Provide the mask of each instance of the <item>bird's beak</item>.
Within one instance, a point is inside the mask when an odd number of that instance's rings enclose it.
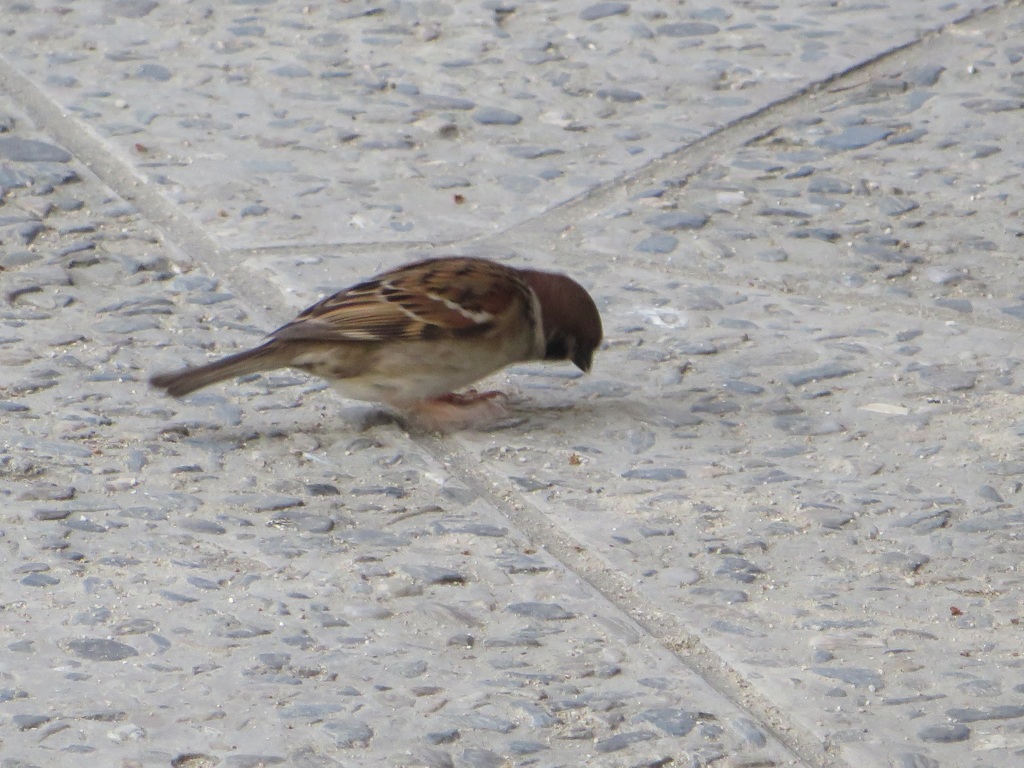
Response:
[[[572,361],[578,368],[584,372],[589,372],[592,366],[593,358],[593,351],[577,350],[572,357]]]

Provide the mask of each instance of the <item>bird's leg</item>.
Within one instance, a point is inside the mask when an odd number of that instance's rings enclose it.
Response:
[[[462,393],[451,393],[421,401],[411,408],[412,414],[418,424],[427,429],[437,431],[448,431],[460,429],[485,429],[510,416],[504,404],[509,400],[503,393],[496,391],[480,393],[475,390],[469,390]]]

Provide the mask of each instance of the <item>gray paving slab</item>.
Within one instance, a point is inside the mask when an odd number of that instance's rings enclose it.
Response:
[[[491,504],[392,423],[371,419],[362,432],[338,417],[328,395],[298,376],[272,376],[266,396],[209,393],[182,405],[153,398],[142,383],[153,364],[179,352],[175,338],[182,335],[210,347],[251,332],[249,312],[227,287],[199,272],[179,273],[143,218],[71,158],[22,162],[5,198],[0,403],[4,416],[0,473],[4,513],[0,690],[3,765],[245,766],[586,764],[631,765],[739,760],[741,764],[797,764],[792,753],[743,710],[702,679],[591,586],[525,537]],[[38,153],[57,150],[8,102],[6,139]],[[30,251],[5,246],[27,238]]]
[[[53,13],[41,5],[12,0],[0,21],[4,59],[30,78],[81,129],[96,135],[133,173],[195,219],[221,247],[263,247],[271,244],[450,241],[486,234],[523,222],[807,87],[994,3],[990,1],[837,4],[829,2],[687,4],[562,2],[392,2],[183,4],[142,1],[78,0]]]
[[[757,766],[1013,766],[1024,754],[1021,644],[1020,273],[1017,246],[1023,11],[1014,3],[929,35],[985,4],[657,6],[637,3],[168,6],[154,2],[76,3],[57,10],[10,4],[0,74],[15,98],[0,102],[0,363],[0,541],[6,578],[0,584],[0,766],[64,765]],[[517,366],[491,382],[515,394],[519,421],[491,433],[413,434],[378,408],[339,402],[322,383],[286,372],[229,383],[181,402],[159,398],[143,385],[148,372],[245,346],[320,294],[429,250],[422,242],[453,239],[459,251],[568,270],[594,291],[609,337],[589,378],[557,367]],[[324,150],[327,96],[355,100],[359,133]],[[507,179],[538,163],[571,171],[533,186]],[[472,99],[468,109],[425,99],[424,93]],[[470,185],[435,183],[456,163]],[[387,142],[413,129],[425,133],[410,148]],[[336,53],[352,71],[326,69]]]

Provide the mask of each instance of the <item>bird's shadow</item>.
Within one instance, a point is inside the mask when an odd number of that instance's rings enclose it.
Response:
[[[175,442],[186,443],[199,441],[239,447],[259,441],[280,441],[298,433],[315,437],[321,445],[331,445],[342,440],[390,430],[400,430],[413,438],[484,435],[519,435],[538,430],[589,431],[627,422],[676,427],[685,420],[674,416],[675,411],[682,411],[686,407],[675,399],[648,399],[641,403],[628,396],[574,399],[567,398],[545,403],[536,399],[516,397],[508,401],[505,415],[490,423],[471,428],[444,430],[425,428],[413,418],[380,405],[355,403],[319,409],[319,415],[304,408],[260,412],[261,423],[252,424],[252,418],[237,424],[216,424],[205,420],[189,429],[187,434],[178,434]],[[271,414],[289,414],[292,418],[274,418]]]

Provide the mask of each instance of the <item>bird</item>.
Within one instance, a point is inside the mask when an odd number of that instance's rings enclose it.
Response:
[[[346,398],[381,403],[410,416],[416,425],[441,431],[486,426],[506,416],[506,397],[499,392],[458,391],[511,364],[528,361],[569,361],[588,373],[604,333],[600,313],[589,292],[565,274],[509,266],[481,257],[449,256],[422,260],[397,267],[322,299],[273,332],[258,346],[203,365],[153,375],[149,384],[177,397],[234,377],[289,367],[326,379]]]

